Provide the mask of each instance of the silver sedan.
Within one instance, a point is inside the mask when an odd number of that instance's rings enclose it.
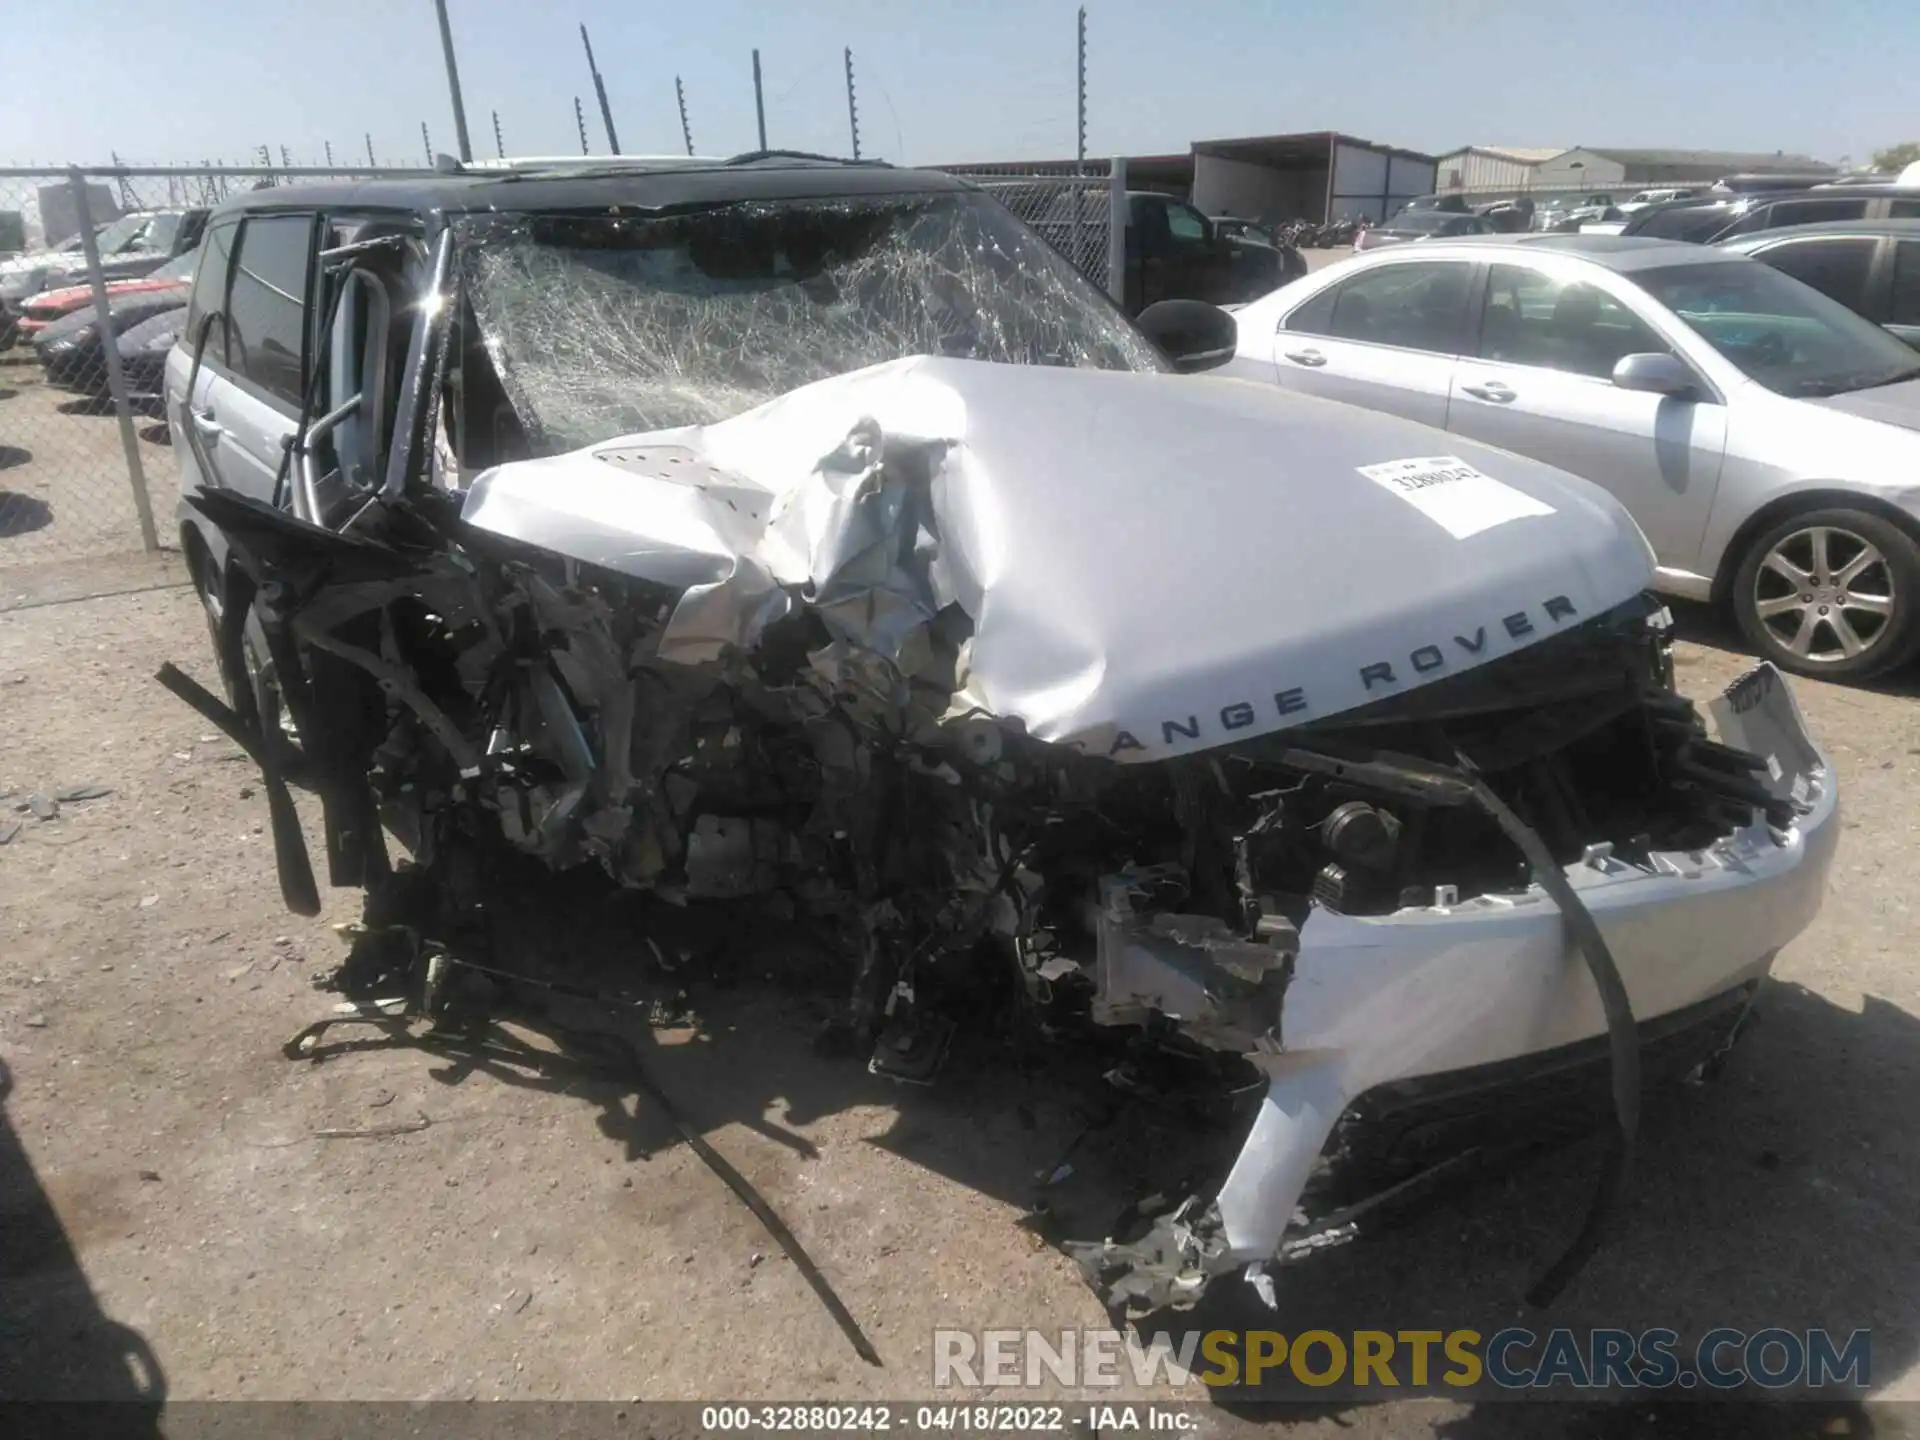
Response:
[[[1237,351],[1228,373],[1404,416],[1558,466],[1610,490],[1639,523],[1657,557],[1656,584],[1672,595],[1729,604],[1752,645],[1788,670],[1832,678],[1861,677],[1900,665],[1920,649],[1920,364],[1911,348],[1800,282],[1741,255],[1673,242],[1570,234],[1439,241],[1335,264],[1237,310]]]

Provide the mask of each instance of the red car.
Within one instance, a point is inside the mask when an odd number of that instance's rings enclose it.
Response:
[[[23,306],[18,328],[22,339],[30,339],[59,319],[94,303],[90,284],[78,284],[43,292],[32,297]],[[179,256],[147,275],[138,278],[112,281],[106,285],[108,296],[114,297],[190,286],[198,256],[196,250]]]

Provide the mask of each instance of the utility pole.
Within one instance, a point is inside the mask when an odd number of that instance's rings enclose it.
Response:
[[[464,162],[470,162],[472,157],[456,60],[447,9],[446,0],[435,0],[438,23],[442,42],[460,158]]]
[[[366,135],[366,147],[368,163],[369,167],[372,168],[377,166],[373,144],[371,138],[370,131]]]
[[[334,165],[334,159],[330,139],[323,142],[326,165],[330,168]]]
[[[289,148],[283,144],[280,148],[283,168],[292,169]]]
[[[573,100],[576,117],[576,122],[582,155],[590,154],[587,131],[584,119],[584,113],[580,98],[576,95]]]
[[[427,123],[423,120],[421,124],[421,133],[426,160],[426,164],[430,169],[434,163],[434,157]]]
[[[681,77],[677,75],[675,81],[677,98],[686,154],[691,157],[695,152],[691,134],[683,83]]]
[[[126,176],[122,175],[117,179],[120,196],[120,207],[123,212],[137,208]],[[123,163],[118,155],[117,151],[110,151],[110,158],[115,169],[121,168]]]
[[[496,109],[492,113],[493,128],[496,141],[496,147],[498,158],[504,159],[504,145],[498,112]]]
[[[1087,12],[1083,5],[1077,12],[1077,173],[1084,174],[1087,146],[1086,107],[1087,103],[1086,80],[1086,56]]]
[[[846,84],[853,159],[857,161],[861,159],[860,136],[858,123],[855,82],[851,47],[844,49]]]
[[[752,66],[757,121],[758,147],[762,151],[767,150],[767,139],[760,54],[756,47],[752,52]]]
[[[1085,176],[1086,167],[1086,10],[1082,5],[1077,12],[1076,81],[1076,122],[1077,128],[1076,175]],[[1073,202],[1069,252],[1073,264],[1078,267],[1086,263],[1082,254],[1082,197],[1077,186]]]
[[[611,114],[609,101],[601,72],[597,68],[586,26],[581,24],[580,31],[611,152],[617,156],[621,153]]]

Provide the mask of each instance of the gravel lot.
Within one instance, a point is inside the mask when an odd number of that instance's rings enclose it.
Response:
[[[667,1092],[794,1226],[886,1359],[884,1370],[862,1365],[756,1222],[646,1105],[602,1082],[547,1083],[463,1069],[410,1050],[369,1050],[320,1064],[287,1062],[277,1047],[331,1004],[311,983],[341,953],[328,923],[355,918],[354,892],[338,892],[315,923],[286,916],[273,883],[264,807],[248,764],[149,678],[169,656],[207,675],[199,610],[184,587],[38,606],[15,575],[0,621],[1,789],[112,788],[24,827],[0,852],[0,1051],[10,1083],[0,1115],[0,1396],[128,1393],[130,1351],[172,1397],[877,1397],[926,1394],[934,1325],[1099,1326],[1102,1312],[1063,1259],[1016,1225],[1034,1176],[1057,1163],[1079,1120],[1042,1085],[959,1064],[930,1092],[894,1089],[810,1050],[816,1002],[746,979],[693,996],[703,1027],[656,1031],[652,1065]],[[1782,959],[1759,1024],[1718,1085],[1673,1096],[1651,1113],[1635,1196],[1610,1242],[1552,1315],[1564,1324],[1873,1327],[1875,1388],[1912,1399],[1920,1246],[1911,1101],[1920,1078],[1920,989],[1912,959],[1920,710],[1907,695],[1800,684],[1804,709],[1841,768],[1847,825],[1825,916]],[[1228,1293],[1206,1318],[1281,1328],[1501,1324],[1586,1202],[1593,1157],[1574,1151],[1436,1206],[1413,1225],[1286,1273],[1275,1318]],[[1288,1423],[1380,1435],[1538,1433],[1513,1407],[1402,1403]],[[1691,692],[1709,694],[1745,664],[1694,616],[1682,671]],[[326,1140],[315,1132],[405,1126],[409,1133]],[[1615,1433],[1566,1409],[1567,1434]],[[128,571],[126,589],[155,583],[151,568]]]

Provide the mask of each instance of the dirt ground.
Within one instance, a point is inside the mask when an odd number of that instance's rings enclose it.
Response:
[[[31,347],[20,345],[0,354],[0,548],[0,565],[88,556],[138,547],[142,539],[118,424],[110,404],[46,384]],[[177,497],[177,465],[164,423],[152,414],[136,418],[135,433],[154,514],[164,537]]]
[[[618,1085],[461,1065],[402,1048],[290,1063],[278,1047],[335,1003],[312,983],[343,953],[330,924],[357,918],[357,891],[326,892],[326,914],[301,922],[280,906],[256,775],[235,749],[151,680],[165,658],[211,678],[193,594],[150,563],[129,567],[114,598],[66,602],[72,577],[0,576],[0,822],[20,821],[0,865],[0,1396],[224,1398],[894,1398],[929,1394],[933,1327],[1101,1326],[1104,1315],[1069,1263],[1016,1223],[1083,1120],[1042,1085],[961,1063],[933,1090],[898,1089],[812,1049],[817,1006],[749,974],[691,996],[700,1024],[654,1030],[649,1064],[668,1095],[792,1225],[883,1356],[883,1369],[862,1363],[769,1236],[649,1105]],[[1910,1108],[1920,1088],[1920,983],[1912,945],[1920,850],[1920,709],[1908,694],[1800,683],[1802,706],[1840,768],[1846,826],[1824,915],[1781,959],[1762,1016],[1720,1082],[1652,1105],[1633,1198],[1608,1243],[1550,1317],[1571,1325],[1872,1328],[1874,1389],[1887,1398],[1919,1398],[1920,1158]],[[1520,1315],[1520,1293],[1568,1237],[1593,1183],[1592,1154],[1575,1150],[1447,1201],[1395,1234],[1335,1251],[1283,1275],[1277,1317],[1235,1290],[1204,1321],[1303,1329],[1496,1327]],[[1544,1432],[1508,1408],[1403,1402],[1314,1417],[1216,1411],[1225,1429],[1251,1414],[1313,1433],[1500,1435]],[[1692,694],[1711,694],[1747,663],[1704,619],[1688,616],[1681,675]],[[106,786],[43,822],[12,811],[26,794]],[[1630,1433],[1625,1430],[1557,1420],[1551,1433]]]

